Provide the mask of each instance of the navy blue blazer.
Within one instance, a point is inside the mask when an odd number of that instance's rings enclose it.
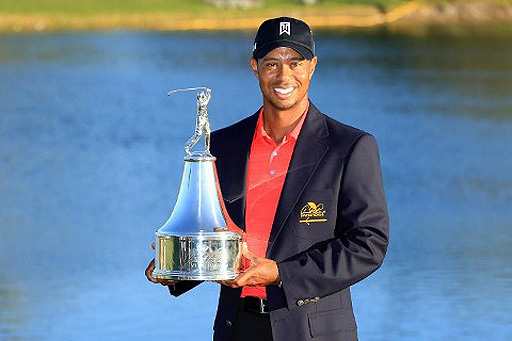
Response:
[[[267,252],[267,257],[277,262],[283,286],[270,286],[266,288],[274,341],[291,340],[357,340],[356,325],[351,303],[350,286],[365,278],[380,267],[387,249],[389,232],[389,222],[381,175],[379,155],[376,142],[372,135],[338,122],[322,113],[311,103],[307,116],[296,143],[271,230]],[[212,133],[211,152],[217,159],[216,163],[219,180],[227,211],[237,226],[245,228],[245,197],[246,173],[250,149],[258,117],[257,113],[231,126]],[[241,290],[222,286],[214,326],[214,340],[229,340],[234,321]],[[200,282],[179,282],[170,292],[177,296],[189,290]]]

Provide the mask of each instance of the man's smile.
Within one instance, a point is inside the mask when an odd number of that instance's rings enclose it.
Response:
[[[273,88],[274,92],[278,95],[278,97],[283,99],[289,97],[289,96],[295,88],[296,87],[290,86],[286,87],[275,87]]]

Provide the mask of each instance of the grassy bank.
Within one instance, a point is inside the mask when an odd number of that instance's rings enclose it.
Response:
[[[263,1],[263,6],[244,9],[219,8],[200,0],[90,0],[84,1],[76,0],[3,0],[0,3],[0,13],[11,14],[44,14],[63,13],[77,15],[90,15],[114,13],[192,13],[198,14],[236,12],[251,14],[263,13],[275,10],[328,10],[342,7],[358,5],[374,7],[391,8],[407,1],[405,0],[324,0],[317,4],[307,6],[299,4],[297,0]]]
[[[453,1],[439,0],[407,1],[401,0],[337,0],[324,0],[315,5],[301,5],[295,0],[264,1],[262,6],[244,9],[220,8],[210,5],[201,0],[190,0],[186,1],[172,0],[91,0],[86,1],[70,0],[1,0],[0,5],[0,31],[79,30],[104,29],[186,30],[255,29],[264,18],[286,15],[302,18],[316,28],[371,27],[382,25],[412,26],[434,24],[452,24],[459,21],[465,24],[501,22],[512,23],[512,0]]]

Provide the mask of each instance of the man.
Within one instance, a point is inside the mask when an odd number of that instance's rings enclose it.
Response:
[[[250,117],[212,134],[212,154],[216,156],[219,181],[228,213],[236,224],[245,231],[247,243],[243,247],[243,254],[249,264],[248,268],[234,280],[222,282],[219,304],[214,326],[214,340],[357,340],[356,326],[351,303],[350,286],[374,272],[382,263],[388,243],[388,218],[375,139],[367,133],[340,123],[321,113],[308,99],[308,88],[317,63],[312,33],[306,23],[292,18],[282,17],[265,21],[258,30],[250,63],[263,95],[263,107]],[[189,281],[174,283],[162,281],[176,297],[199,283]],[[152,261],[145,272],[149,280],[156,282],[151,275],[154,266]]]

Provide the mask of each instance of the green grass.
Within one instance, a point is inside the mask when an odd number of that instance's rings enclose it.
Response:
[[[471,3],[475,3],[479,2],[484,3],[489,3],[499,5],[512,5],[512,0],[422,0],[422,2],[429,4],[456,4]]]
[[[202,0],[0,0],[0,13],[17,13],[21,14],[40,13],[60,13],[87,14],[110,13],[134,13],[161,12],[176,13],[183,12],[187,13],[196,12],[200,14],[207,12],[231,11],[224,9],[219,9],[207,4]],[[404,0],[328,0],[320,1],[318,5],[310,6],[301,5],[295,0],[267,0],[262,7],[245,11],[252,12],[257,12],[263,10],[294,8],[328,9],[345,5],[375,5],[387,7],[391,7],[399,4],[405,2]]]
[[[144,12],[153,11],[153,12],[168,11],[176,12],[184,10],[189,11],[200,10],[204,8],[204,3],[200,0],[190,0],[186,1],[170,0],[1,0],[0,5],[0,12],[7,13],[65,13],[88,14],[120,12],[123,13]]]
[[[50,14],[55,13],[82,14],[86,15],[104,13],[142,13],[155,12],[178,13],[196,13],[200,14],[209,13],[243,11],[232,9],[220,9],[206,3],[202,0],[0,0],[0,13],[15,13],[19,14],[42,13]],[[345,5],[363,5],[376,6],[389,9],[409,0],[319,0],[318,5],[308,6],[299,4],[297,0],[264,0],[262,7],[246,10],[246,12],[254,12],[295,8],[326,10],[341,7]],[[422,0],[423,2],[432,4],[476,1],[487,2],[504,5],[512,5],[512,0]]]

